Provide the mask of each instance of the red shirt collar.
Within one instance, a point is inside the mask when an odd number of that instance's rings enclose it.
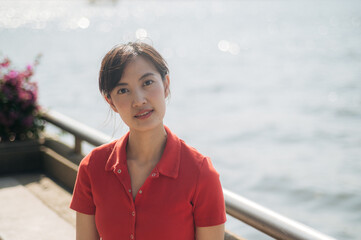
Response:
[[[180,165],[181,141],[176,135],[172,133],[168,127],[164,126],[167,133],[167,140],[165,148],[161,158],[157,165],[156,164],[155,170],[164,175],[169,177],[176,178],[178,177],[179,165]],[[129,136],[129,132],[121,138],[116,142],[112,151],[109,156],[109,157],[105,166],[105,171],[115,171],[119,167],[123,169],[127,168],[127,164],[126,147]]]

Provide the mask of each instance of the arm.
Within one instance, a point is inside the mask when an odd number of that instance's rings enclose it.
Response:
[[[209,227],[196,227],[196,240],[224,240],[224,224],[222,224],[218,225]]]
[[[77,212],[76,215],[76,240],[99,240],[99,235],[96,228],[95,221],[95,216],[93,215],[89,215]]]

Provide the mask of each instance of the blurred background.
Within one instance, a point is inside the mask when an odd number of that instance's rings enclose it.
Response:
[[[361,236],[361,9],[361,1],[322,0],[216,1],[67,1],[63,0],[37,1],[0,0],[0,53],[11,58],[18,67],[31,62],[39,52],[43,55],[34,78],[39,83],[39,102],[43,107],[58,111],[116,138],[127,132],[126,126],[110,114],[109,108],[98,91],[97,78],[101,60],[105,53],[116,44],[139,39],[152,44],[169,62],[172,95],[169,101],[165,123],[180,137],[206,155],[210,156],[221,177],[223,187],[298,221],[339,239],[356,239]],[[266,236],[229,217],[226,228],[248,239],[271,239]]]

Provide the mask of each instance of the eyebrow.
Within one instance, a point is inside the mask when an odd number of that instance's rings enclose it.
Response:
[[[139,78],[139,82],[140,81],[145,78],[149,76],[152,76],[156,74],[149,72],[147,73],[146,73]],[[115,85],[117,86],[121,86],[128,85],[127,83],[119,82]]]
[[[144,78],[145,78],[149,76],[156,75],[154,73],[148,72],[149,73],[145,73],[143,76],[139,78],[139,81],[143,79]]]

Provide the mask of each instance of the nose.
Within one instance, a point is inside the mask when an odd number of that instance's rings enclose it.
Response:
[[[139,107],[143,105],[147,102],[145,95],[142,91],[135,91],[134,94],[132,105],[134,107]]]

